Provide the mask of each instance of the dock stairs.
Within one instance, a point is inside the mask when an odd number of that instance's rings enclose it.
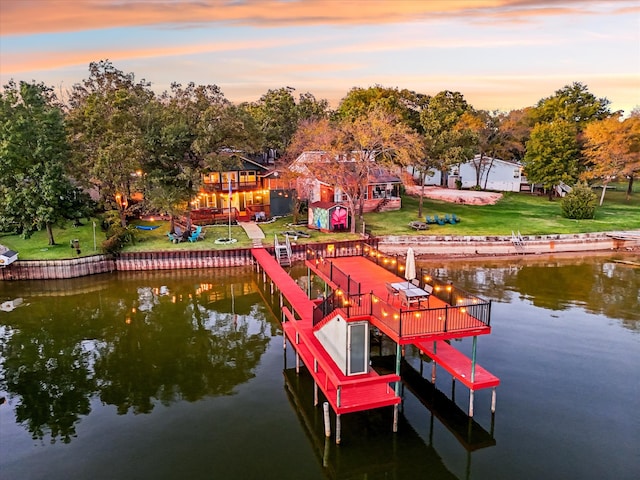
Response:
[[[289,266],[292,264],[292,252],[290,240],[288,235],[285,235],[285,243],[283,244],[279,242],[277,234],[274,234],[274,249],[277,261],[280,265]]]

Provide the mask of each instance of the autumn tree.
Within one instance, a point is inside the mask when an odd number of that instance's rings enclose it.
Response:
[[[600,199],[600,206],[603,202],[608,183],[619,176],[626,176],[629,180],[627,192],[627,201],[631,195],[633,179],[640,169],[640,115],[633,115],[622,122],[618,115],[588,124],[584,130],[585,146],[583,153],[588,163],[588,168],[583,174],[584,179],[600,179],[602,183],[602,193]]]
[[[527,143],[527,151],[523,162],[528,180],[532,183],[542,184],[549,194],[549,201],[553,199],[554,187],[562,182],[572,184],[577,180],[579,173],[578,155],[579,151],[575,125],[563,120],[550,123],[539,123],[533,128],[530,139]]]
[[[85,186],[99,189],[101,201],[104,207],[118,210],[122,226],[126,227],[126,216],[133,206],[130,201],[134,179],[131,175],[140,169],[141,161],[144,157],[144,145],[141,118],[143,118],[146,104],[153,99],[153,94],[149,89],[149,84],[143,80],[136,82],[133,72],[126,74],[116,68],[107,60],[92,62],[89,67],[89,77],[81,83],[74,85],[69,99],[70,110],[67,116],[76,171],[85,174]]]
[[[351,232],[356,233],[356,214],[362,214],[370,173],[382,165],[406,165],[422,155],[422,141],[418,135],[395,117],[379,108],[375,108],[366,115],[353,120],[337,120],[331,121],[324,119],[307,122],[301,125],[293,139],[289,152],[292,157],[304,151],[320,151],[324,153],[323,160],[306,165],[313,176],[334,185],[346,198],[351,221]]]
[[[83,194],[73,184],[69,176],[69,151],[62,111],[52,90],[43,84],[10,81],[0,94],[0,230],[13,229],[28,238],[35,230],[46,229],[49,245],[56,245],[52,228],[55,223],[70,219],[77,220],[88,213]]]

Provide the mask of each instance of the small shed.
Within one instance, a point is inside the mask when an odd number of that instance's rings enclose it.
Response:
[[[18,252],[16,252],[12,250],[7,250],[2,253],[0,253],[0,267],[4,267],[9,265],[18,259]]]
[[[309,207],[308,212],[308,225],[309,227],[327,231],[338,230],[348,230],[349,226],[349,217],[347,208],[343,205],[332,202],[321,202],[312,203]]]

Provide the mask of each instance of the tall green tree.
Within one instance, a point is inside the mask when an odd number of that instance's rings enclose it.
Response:
[[[442,91],[430,99],[427,108],[423,109],[420,116],[421,123],[428,148],[428,156],[436,162],[442,174],[441,185],[446,185],[447,173],[452,166],[465,162],[472,158],[476,152],[477,136],[471,124],[469,115],[474,111],[460,92]]]
[[[562,120],[549,123],[539,123],[533,128],[530,139],[527,143],[527,150],[524,160],[524,164],[526,175],[531,184],[541,184],[548,192],[549,200],[553,200],[554,187],[562,182],[572,185],[578,178],[580,172],[578,161],[579,146],[577,140],[575,124]]]
[[[104,61],[92,62],[89,67],[89,77],[81,83],[74,85],[69,101],[71,107],[68,116],[70,135],[76,169],[85,174],[85,183],[98,189],[103,207],[117,210],[120,216],[122,226],[125,227],[127,213],[133,206],[130,201],[134,179],[132,174],[141,168],[141,161],[144,156],[144,146],[141,119],[144,115],[145,105],[155,97],[144,79],[136,83],[134,73],[126,74],[113,66],[109,61]]]
[[[560,120],[576,125],[578,132],[582,131],[585,126],[590,122],[596,120],[601,120],[611,115],[609,107],[610,101],[605,98],[598,98],[589,91],[587,86],[579,82],[575,82],[559,89],[552,96],[541,99],[537,104],[532,113],[532,116],[535,123],[545,123]]]
[[[43,84],[21,82],[17,84],[11,80],[0,94],[0,230],[14,229],[27,238],[36,230],[47,229],[49,245],[54,245],[53,225],[66,219],[76,219],[86,214],[83,194],[72,184],[69,174],[69,149],[62,111],[52,90]]]
[[[282,155],[289,145],[298,127],[299,122],[304,121],[316,120],[329,117],[329,110],[328,101],[324,99],[317,100],[314,95],[308,92],[300,94],[298,102],[294,99],[294,87],[285,87],[269,90],[256,102],[249,104],[241,105],[253,118],[261,134],[262,142],[259,149],[263,152],[276,159]]]
[[[369,88],[353,87],[341,101],[335,113],[338,118],[354,120],[366,115],[374,109],[381,109],[394,116],[418,132],[422,132],[422,126],[420,122],[420,113],[428,104],[430,97],[410,90],[385,87],[377,85]]]

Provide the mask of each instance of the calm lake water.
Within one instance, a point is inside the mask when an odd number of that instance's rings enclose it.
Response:
[[[392,409],[342,416],[342,445],[324,439],[321,408],[312,407],[312,383],[306,372],[296,375],[291,347],[284,356],[277,299],[250,268],[110,274],[66,281],[0,283],[0,303],[20,296],[26,302],[11,312],[0,311],[0,395],[7,400],[0,407],[0,478],[4,480],[41,479],[320,479],[324,478],[373,479],[637,479],[640,471],[640,269],[613,262],[608,255],[585,258],[546,258],[483,262],[463,261],[423,265],[471,292],[492,300],[492,334],[478,338],[478,363],[500,377],[495,417],[490,414],[490,390],[476,392],[474,420],[467,420],[468,390],[459,384],[452,393],[451,377],[439,368],[435,391],[429,383],[431,365],[408,347],[404,367],[407,380],[398,434],[392,433]],[[395,350],[390,341],[372,347],[374,366],[384,369]],[[291,272],[304,285],[306,269],[297,265]],[[453,342],[469,355],[471,339]]]

